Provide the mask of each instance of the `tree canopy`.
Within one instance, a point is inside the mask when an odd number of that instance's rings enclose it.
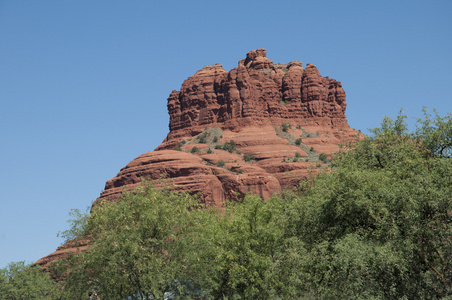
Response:
[[[12,262],[5,268],[0,270],[0,299],[16,300],[29,299],[58,299],[61,295],[61,287],[55,280],[51,279],[48,273],[43,271],[39,266],[32,266],[23,262]]]
[[[336,154],[331,172],[322,174],[311,181],[303,183],[303,195],[295,200],[293,213],[290,217],[292,235],[297,236],[302,240],[309,258],[302,268],[307,275],[310,288],[322,298],[438,298],[451,294],[451,270],[452,248],[451,226],[452,201],[452,165],[450,159],[445,159],[444,154],[432,151],[429,144],[415,136],[405,134],[403,115],[393,122],[384,122],[383,127],[376,130],[375,136],[366,138]]]

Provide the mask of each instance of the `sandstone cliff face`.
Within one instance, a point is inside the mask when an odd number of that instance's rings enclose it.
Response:
[[[223,69],[221,64],[205,66],[182,84],[180,91],[173,90],[168,99],[167,107],[170,116],[169,133],[163,143],[152,152],[145,153],[134,159],[113,178],[107,182],[99,198],[114,201],[118,200],[123,190],[131,190],[138,186],[143,179],[152,179],[156,187],[173,189],[198,194],[200,200],[210,205],[221,207],[226,199],[237,200],[249,193],[254,193],[266,199],[282,189],[293,189],[303,180],[319,171],[326,163],[324,159],[339,149],[338,144],[354,138],[358,133],[349,127],[344,113],[346,108],[345,93],[339,81],[322,76],[314,65],[308,64],[304,70],[301,61],[294,61],[287,64],[275,64],[267,58],[264,48],[249,52],[237,67],[228,72]],[[80,247],[73,246],[69,243],[59,248],[53,253],[36,263],[44,265],[51,261],[78,251]]]
[[[308,64],[304,71],[300,61],[295,61],[288,64],[275,64],[266,57],[266,52],[263,48],[247,53],[247,58],[239,62],[239,66],[229,72],[225,71],[220,64],[206,66],[184,82],[180,91],[173,91],[168,99],[168,109],[170,116],[170,132],[168,139],[178,135],[178,130],[217,123],[226,123],[231,120],[248,118],[266,120],[270,121],[274,118],[281,119],[317,119],[323,123],[341,127],[346,126],[345,109],[345,94],[340,82],[333,79],[322,77],[314,65]],[[253,122],[244,122],[251,125]]]

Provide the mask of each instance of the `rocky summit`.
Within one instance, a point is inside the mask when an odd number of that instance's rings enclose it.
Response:
[[[246,58],[239,61],[238,66],[228,72],[219,63],[206,66],[184,81],[179,91],[172,90],[167,101],[167,106],[170,117],[169,132],[163,143],[153,151],[142,154],[123,167],[117,175],[107,182],[99,198],[117,202],[123,190],[131,190],[138,186],[143,179],[151,179],[157,188],[168,188],[199,195],[200,200],[210,205],[221,207],[226,199],[238,200],[248,193],[255,193],[264,199],[281,190],[296,188],[301,180],[316,173],[324,167],[333,153],[339,149],[338,144],[352,139],[359,133],[349,127],[345,116],[346,104],[345,93],[339,81],[322,76],[313,64],[307,64],[304,69],[301,61],[293,61],[286,64],[274,63],[267,57],[265,48],[247,52]],[[37,262],[45,264],[71,251],[72,245],[63,245],[57,251]]]

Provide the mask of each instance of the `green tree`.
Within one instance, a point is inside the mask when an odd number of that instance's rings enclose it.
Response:
[[[406,120],[408,116],[405,114],[402,108],[399,113],[395,119],[392,119],[387,116],[384,117],[379,127],[370,130],[375,136],[379,136],[385,134],[394,134],[400,136],[409,136],[408,127]]]
[[[209,209],[199,209],[203,206],[191,196],[170,191],[158,191],[150,185],[145,185],[134,192],[128,192],[116,203],[99,203],[94,206],[88,223],[87,232],[91,240],[88,250],[78,255],[71,256],[69,260],[60,262],[60,266],[66,267],[70,272],[65,279],[65,292],[69,297],[82,299],[88,291],[95,291],[105,299],[122,299],[133,294],[144,296],[150,294],[160,298],[174,284],[174,280],[193,280],[203,285],[208,279],[211,258],[204,249],[211,249],[210,242],[201,235],[209,217]]]
[[[422,143],[424,148],[428,149],[435,156],[449,159],[452,154],[452,114],[448,113],[443,117],[440,116],[436,110],[433,110],[434,118],[425,107],[423,110],[424,115],[424,119],[417,119],[416,130],[414,133],[409,133],[406,120],[407,118],[402,109],[394,120],[386,116],[385,115],[380,127],[370,130],[377,136],[385,134],[393,134],[411,138]]]
[[[59,299],[61,291],[60,287],[55,281],[51,279],[48,273],[43,271],[42,267],[36,266],[28,265],[23,262],[12,262],[5,268],[0,270],[0,299],[16,300],[37,299]]]
[[[293,198],[293,207],[289,212],[288,236],[298,237],[300,242],[294,250],[305,254],[296,266],[300,269],[300,289],[324,299],[389,298],[439,298],[451,295],[452,279],[452,225],[450,213],[452,209],[452,165],[450,160],[432,155],[430,146],[406,131],[403,115],[395,120],[385,119],[381,127],[375,130],[375,136],[366,138],[335,155],[331,172],[321,174],[313,180],[302,184],[302,196]]]
[[[83,213],[80,210],[72,208],[69,214],[71,218],[67,221],[70,225],[70,228],[64,231],[58,232],[57,236],[63,238],[65,243],[72,239],[86,235],[86,231],[90,209],[89,205]]]
[[[435,156],[446,158],[450,158],[452,154],[452,114],[448,113],[444,117],[440,117],[436,110],[434,110],[435,116],[433,119],[430,113],[424,107],[424,119],[418,119],[418,124],[415,136],[418,140],[422,141],[426,148],[428,148]]]
[[[217,299],[240,297],[242,299],[268,299],[274,297],[282,284],[275,272],[278,266],[278,254],[283,246],[282,239],[284,226],[280,226],[283,205],[280,198],[273,198],[265,203],[257,196],[248,195],[244,198],[243,203],[229,203],[222,214],[217,216],[218,220],[215,224],[215,237],[217,248],[214,263],[216,271],[212,278],[213,282],[211,283],[212,295]]]

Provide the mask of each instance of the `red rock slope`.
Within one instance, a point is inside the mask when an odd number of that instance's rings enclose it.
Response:
[[[351,139],[358,133],[349,127],[344,113],[346,108],[345,93],[339,81],[321,76],[315,65],[309,64],[303,69],[301,61],[294,61],[287,64],[275,64],[267,58],[264,48],[249,52],[237,67],[228,72],[219,64],[205,66],[182,84],[180,91],[172,91],[168,99],[167,107],[170,116],[169,133],[163,143],[152,152],[145,153],[133,160],[112,179],[108,181],[100,197],[114,201],[118,199],[122,191],[135,188],[143,178],[153,179],[157,187],[161,186],[200,195],[201,200],[212,205],[221,206],[225,199],[235,200],[248,193],[256,193],[265,199],[283,188],[294,188],[310,174],[316,173],[325,164],[321,159],[338,150],[338,143]],[[42,259],[37,263],[44,263],[59,255],[58,250],[50,256]]]

